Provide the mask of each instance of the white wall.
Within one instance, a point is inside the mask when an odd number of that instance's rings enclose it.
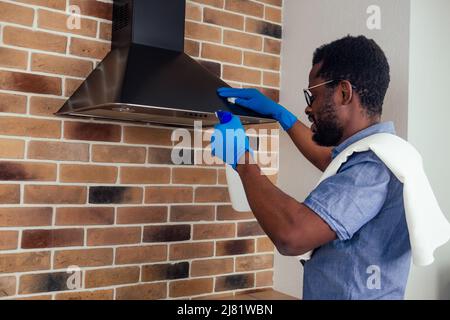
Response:
[[[299,116],[302,122],[308,123],[304,114],[305,104],[302,90],[308,83],[308,75],[311,67],[313,51],[319,46],[342,37],[348,34],[355,35],[363,34],[376,40],[385,51],[391,66],[391,84],[385,103],[384,120],[394,120],[399,136],[406,137],[407,131],[408,79],[409,13],[409,0],[403,0],[290,0],[284,0],[284,19],[282,65],[281,103]],[[280,139],[280,171],[278,184],[280,188],[298,200],[303,201],[312,189],[319,178],[321,174],[300,155],[285,133]],[[301,297],[302,273],[301,266],[297,260],[276,255],[274,281],[275,288],[289,294]],[[367,29],[366,22],[368,15],[365,10],[371,5],[377,5],[381,7],[382,29],[372,31]]]
[[[418,148],[423,157],[426,171],[442,210],[450,219],[450,199],[449,194],[450,172],[449,166],[450,160],[450,106],[448,93],[450,88],[449,78],[450,74],[450,0],[411,0],[410,80],[409,95],[408,140]],[[450,242],[437,251],[435,264],[425,268],[413,268],[408,283],[407,297],[411,299],[450,299]]]

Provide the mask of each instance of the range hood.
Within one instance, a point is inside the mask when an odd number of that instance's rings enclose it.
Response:
[[[184,52],[185,0],[115,0],[113,6],[112,45],[111,51],[75,92],[56,114],[132,121],[138,121],[177,126],[194,126],[194,121],[202,120],[203,126],[210,126],[218,122],[214,112],[220,110],[228,110],[240,116],[243,124],[252,124],[273,122],[273,120],[243,108],[229,105],[227,101],[219,97],[216,92],[217,88],[229,86]]]

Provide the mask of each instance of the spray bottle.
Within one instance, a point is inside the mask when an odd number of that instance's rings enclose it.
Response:
[[[231,200],[233,209],[238,212],[246,212],[251,211],[251,209],[247,199],[243,185],[239,175],[233,168],[231,165],[226,164],[226,176],[230,198]],[[215,113],[221,124],[228,123],[232,118],[232,113],[224,111],[219,111]]]

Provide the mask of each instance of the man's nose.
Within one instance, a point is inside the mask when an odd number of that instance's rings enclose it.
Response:
[[[305,109],[305,113],[308,117],[312,111],[312,108],[309,106],[308,105]]]

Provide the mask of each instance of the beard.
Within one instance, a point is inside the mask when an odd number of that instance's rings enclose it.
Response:
[[[335,107],[332,102],[330,96],[326,102],[316,116],[314,123],[316,128],[312,138],[316,143],[320,146],[328,147],[337,146],[342,138],[343,134],[343,128],[340,124],[337,117]]]

